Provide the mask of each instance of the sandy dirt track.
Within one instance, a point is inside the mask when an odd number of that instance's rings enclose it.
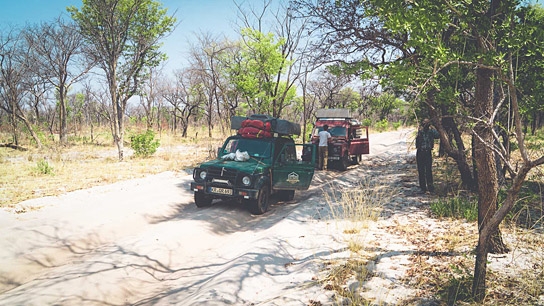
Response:
[[[411,131],[401,131],[371,135],[371,154],[363,157],[363,163],[345,172],[317,172],[310,190],[297,193],[293,202],[285,203],[274,201],[270,211],[261,216],[253,216],[242,206],[233,202],[220,202],[209,208],[199,209],[194,205],[192,192],[188,189],[192,176],[183,172],[170,172],[69,193],[61,196],[29,200],[18,205],[29,211],[21,214],[6,210],[0,210],[0,231],[4,238],[0,240],[0,305],[294,305],[308,305],[310,301],[320,301],[323,305],[331,303],[331,294],[312,280],[319,272],[323,261],[346,251],[345,242],[333,234],[335,225],[326,217],[328,209],[322,191],[330,181],[347,182],[357,181],[364,166],[375,159],[386,163],[389,156],[407,155],[407,137]],[[397,275],[392,278],[401,277],[402,269],[391,267]],[[405,290],[398,296],[411,293]]]

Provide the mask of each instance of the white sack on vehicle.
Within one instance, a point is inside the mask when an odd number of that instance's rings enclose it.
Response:
[[[227,160],[241,161],[245,161],[249,160],[250,157],[247,151],[242,152],[238,150],[234,153],[230,153],[223,156],[222,155],[222,159]]]

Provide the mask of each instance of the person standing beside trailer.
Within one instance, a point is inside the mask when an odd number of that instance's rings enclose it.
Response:
[[[331,135],[328,131],[328,125],[324,125],[323,130],[318,133],[319,138],[318,153],[319,157],[318,162],[318,168],[321,170],[326,170],[327,168],[328,152],[328,142],[331,137]]]

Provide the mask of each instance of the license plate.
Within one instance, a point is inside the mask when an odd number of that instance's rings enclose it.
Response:
[[[232,195],[233,192],[232,189],[221,188],[215,187],[210,187],[210,192],[213,193],[227,195]]]

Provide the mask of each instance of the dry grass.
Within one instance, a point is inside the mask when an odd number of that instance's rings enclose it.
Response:
[[[344,229],[344,233],[349,234],[355,234],[367,227],[370,222],[377,221],[380,215],[384,205],[399,193],[384,182],[375,181],[368,179],[360,182],[357,187],[343,187],[332,182],[329,187],[330,193],[324,192],[324,197],[330,208],[332,220],[338,220],[347,221],[348,228]]]
[[[206,133],[202,131],[199,138],[193,137],[182,138],[178,135],[171,135],[164,132],[157,136],[161,144],[157,152],[149,158],[133,158],[129,143],[125,143],[125,157],[123,162],[118,162],[118,150],[106,136],[96,141],[102,144],[83,144],[74,142],[67,146],[60,146],[56,143],[47,143],[43,149],[39,150],[31,148],[27,151],[19,151],[8,148],[0,148],[0,207],[13,207],[19,202],[33,198],[58,195],[67,192],[112,183],[118,181],[137,178],[166,171],[183,171],[192,167],[214,155],[217,149],[222,143],[224,136],[218,135],[211,138],[202,138]],[[197,131],[191,131],[188,135],[196,135]]]
[[[325,262],[326,274],[321,280],[325,289],[335,291],[335,300],[338,305],[372,305],[370,301],[364,299],[359,290],[364,282],[373,276],[366,266],[375,260],[373,252],[368,249],[369,247],[365,233],[369,225],[378,220],[385,204],[398,194],[397,190],[392,189],[387,183],[374,180],[367,179],[360,182],[357,187],[344,187],[340,184],[331,183],[327,189],[331,192],[324,192],[324,197],[330,209],[332,219],[345,236],[347,247],[352,255],[349,260],[340,260]]]
[[[468,222],[465,215],[458,220],[447,217],[436,219],[434,215],[429,221],[435,225],[430,227],[428,222],[393,223],[387,230],[409,242],[416,250],[410,259],[412,263],[403,280],[409,288],[416,289],[417,295],[413,300],[402,301],[407,305],[420,305],[422,299],[430,299],[441,305],[482,305],[471,301],[471,290],[474,265],[474,249],[477,244],[478,234],[476,221]],[[506,242],[511,249],[510,253],[502,255],[489,255],[489,262],[487,280],[487,293],[483,305],[543,305],[544,285],[544,236],[542,231],[543,213],[541,180],[543,176],[536,176],[537,180],[527,184],[516,209],[501,227],[501,231]],[[343,304],[346,300],[353,300],[362,305],[372,304],[363,299],[365,294],[357,294],[349,288],[348,280],[359,273],[357,267],[353,267],[353,271],[345,271],[351,261],[357,261],[362,264],[371,260],[372,246],[365,243],[365,229],[372,225],[379,215],[375,214],[386,202],[391,200],[395,193],[380,193],[380,188],[375,188],[366,183],[357,190],[346,192],[339,186],[331,186],[331,193],[325,195],[337,225],[346,239],[347,248],[351,253],[349,261],[338,260],[326,264],[327,275],[324,279],[328,289],[336,290],[339,304]],[[436,158],[435,173],[438,194],[445,199],[467,198],[467,191],[460,190],[456,166],[449,160],[442,158]],[[373,201],[365,201],[359,189],[376,190]],[[412,181],[418,181],[413,174]]]
[[[338,305],[343,305],[347,304],[352,305],[371,305],[371,302],[364,299],[357,291],[360,287],[362,283],[372,277],[372,273],[368,271],[367,267],[368,261],[359,258],[357,259],[351,259],[343,263],[335,262],[325,262],[327,272],[326,275],[322,281],[325,289],[335,291],[335,300]]]

